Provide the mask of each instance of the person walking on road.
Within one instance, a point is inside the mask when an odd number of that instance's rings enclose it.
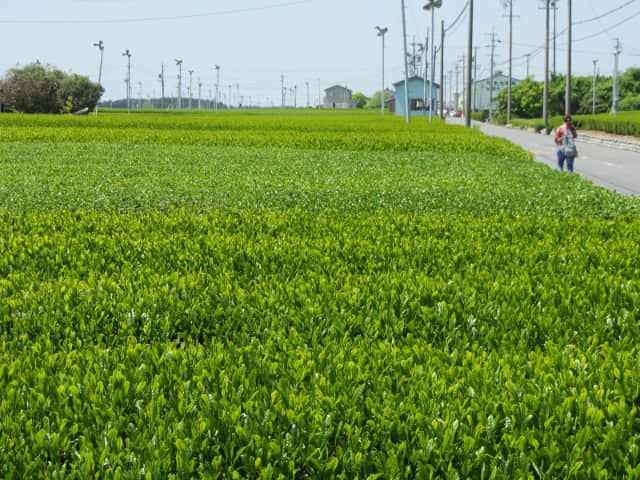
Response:
[[[563,119],[564,123],[556,130],[554,140],[557,147],[558,170],[563,172],[564,163],[566,159],[567,172],[573,172],[574,162],[575,157],[577,157],[577,151],[575,143],[575,139],[577,135],[576,129],[572,122],[571,115],[565,115]]]

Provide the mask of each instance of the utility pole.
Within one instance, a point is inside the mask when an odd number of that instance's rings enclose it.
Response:
[[[405,4],[404,0],[401,0],[403,35],[404,57],[405,79],[404,83],[405,87],[404,91],[405,97],[406,119],[407,124],[411,124],[411,114],[409,97],[408,92],[409,87],[408,80],[408,73],[407,50],[406,27],[406,21]]]
[[[621,52],[619,39],[616,39],[616,44],[614,54],[614,61],[613,84],[613,94],[612,115],[617,117],[618,109],[618,100],[619,102],[618,93],[618,57]]]
[[[242,100],[240,96],[240,87],[239,83],[236,83],[237,95],[238,104],[238,108],[240,109],[242,105]]]
[[[202,87],[203,85],[201,81],[200,77],[198,77],[198,110],[201,110],[201,105],[202,91]]]
[[[471,86],[471,58],[473,54],[473,0],[468,0],[468,34],[467,57],[467,86]],[[465,103],[466,112],[465,119],[465,126],[470,129],[471,125],[471,95],[470,88],[467,88]]]
[[[286,92],[284,84],[284,74],[281,74],[281,95],[282,99],[281,104],[281,108],[285,109],[285,102],[286,100],[285,95],[286,97]]]
[[[508,0],[509,4],[509,36],[508,57],[509,55],[508,64],[508,83],[507,116],[507,123],[511,123],[511,116],[512,84],[512,37],[513,15],[513,0]]]
[[[557,31],[556,27],[557,11],[558,10],[557,3],[558,0],[551,0],[550,7],[553,8],[553,32],[552,47],[553,51],[552,58],[552,71],[555,75],[556,71],[556,41]]]
[[[549,81],[549,14],[550,0],[545,0],[545,62],[544,77],[543,104],[543,118],[544,126],[548,127],[549,114],[548,109]]]
[[[490,48],[491,46],[490,63],[490,76],[489,99],[489,121],[493,120],[492,119],[493,113],[493,90],[494,68],[495,44],[500,41],[496,37],[495,32],[491,32],[491,43]]]
[[[127,105],[128,113],[130,113],[130,108],[131,86],[131,60],[130,60],[132,55],[128,49],[126,49],[126,50],[122,55],[122,56],[126,56],[128,58],[127,77],[126,84],[127,82]]]
[[[192,91],[192,75],[194,72],[194,70],[188,70],[189,76],[189,109],[192,109],[192,96],[193,98]]]
[[[227,100],[228,100],[227,105],[228,105],[228,109],[231,109],[232,95],[232,91],[233,85],[230,84],[228,87],[229,89],[229,94]]]
[[[568,8],[568,36],[567,59],[566,93],[565,111],[565,115],[571,115],[571,101],[572,91],[571,87],[572,67],[572,0],[567,0]]]
[[[435,9],[441,7],[442,3],[442,0],[431,0],[428,4],[423,7],[426,11],[431,10],[431,73],[429,93],[429,119],[431,123],[433,120],[433,81],[435,77],[435,59],[434,36],[434,19]],[[425,59],[426,61],[426,54]]]
[[[462,83],[461,87],[462,91],[464,97],[462,101],[462,105],[461,110],[463,111],[463,115],[466,107],[466,80],[467,82],[466,73],[466,57],[463,55],[460,60],[461,62]],[[465,122],[466,124],[466,119]]]
[[[478,47],[474,47],[475,51],[474,61],[473,90],[473,110],[476,111],[477,109],[477,81],[478,77],[477,73],[478,63]]]
[[[381,115],[384,116],[385,106],[385,83],[384,76],[385,72],[384,67],[385,69],[384,61],[385,39],[385,35],[388,31],[387,27],[383,28],[376,26],[378,32],[377,36],[381,37],[382,41],[382,77],[381,100]]]
[[[448,95],[448,102],[450,107],[453,102],[454,94],[453,84],[453,80],[454,76],[453,75],[454,71],[450,70],[448,73],[449,84]]]
[[[318,105],[319,107],[322,103],[321,94],[321,90],[320,79],[317,79],[318,93]]]
[[[529,77],[529,73],[530,69],[529,68],[530,64],[530,60],[531,54],[525,54],[526,60],[526,77]]]
[[[459,95],[460,95],[459,88],[459,76],[461,72],[460,69],[460,59],[458,59],[456,63],[456,67],[455,74],[456,72],[455,82],[454,103],[454,109],[458,111]]]
[[[425,39],[425,45],[419,44],[419,51],[423,54],[425,59],[424,62],[424,70],[423,93],[423,113],[425,117],[427,114],[427,82],[429,77],[428,73],[428,69],[429,63],[426,59],[428,48],[428,44],[429,44],[428,40],[429,32],[427,28],[427,33]]]
[[[219,96],[219,78],[220,66],[216,64],[215,66],[216,74],[216,78],[215,99],[215,112],[218,112]]]
[[[307,98],[307,103],[306,107],[309,108],[310,108],[310,99],[309,86],[309,82],[307,81],[305,82],[306,86]]]
[[[142,82],[140,81],[138,82],[139,90],[139,94],[140,102],[139,108],[142,108],[142,100],[143,96],[142,89]]]
[[[444,87],[445,83],[444,78],[444,43],[445,33],[444,24],[444,20],[441,20],[441,43],[440,48],[441,52],[440,61],[440,92],[439,97],[440,109],[440,113],[439,115],[441,119],[444,119]]]
[[[103,57],[104,45],[102,40],[101,39],[98,43],[94,43],[93,46],[95,46],[99,48],[100,52],[100,64],[99,69],[98,84],[101,85],[102,68],[103,62]],[[94,112],[97,117],[98,114],[98,102],[96,102],[95,112]]]
[[[165,89],[164,65],[162,63],[161,68],[161,73],[158,75],[161,82],[161,109],[164,109]]]
[[[592,91],[593,89],[592,102],[592,114],[595,115],[596,113],[596,82],[597,72],[596,67],[598,60],[593,60],[594,71],[593,76],[593,84]]]
[[[178,85],[178,110],[181,110],[182,104],[181,106],[182,98],[182,65],[183,61],[180,59],[175,59],[176,63],[176,64],[179,68]]]

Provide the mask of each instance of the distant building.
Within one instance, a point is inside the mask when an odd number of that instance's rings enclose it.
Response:
[[[323,104],[325,108],[351,109],[355,107],[352,97],[352,91],[345,87],[339,85],[335,85],[324,90],[325,94]]]
[[[493,75],[493,90],[490,96],[491,78],[487,78],[475,81],[471,93],[471,102],[472,110],[476,111],[489,110],[489,102],[491,97],[492,105],[492,110],[496,110],[498,106],[496,98],[503,90],[508,89],[508,76],[499,71]],[[458,108],[462,109],[466,93],[465,91],[458,97]],[[523,80],[512,78],[512,89]]]
[[[433,104],[433,115],[437,115],[440,84],[433,82],[433,89],[430,88],[430,80],[425,81],[422,77],[416,75],[408,79],[410,107],[412,115],[424,115],[429,113],[429,106]],[[401,80],[392,84],[395,88],[395,104],[394,108],[397,116],[406,116],[406,110],[405,81]],[[429,101],[429,97],[430,89],[432,94],[431,101]],[[425,106],[425,86],[426,88],[426,99],[427,101]]]

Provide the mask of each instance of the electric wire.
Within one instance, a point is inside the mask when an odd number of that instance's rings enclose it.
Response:
[[[454,21],[446,28],[445,29],[445,33],[449,33],[450,30],[454,28],[459,21],[466,12],[469,5],[469,0],[466,0],[465,4],[460,12]]]
[[[609,27],[604,27],[600,32],[576,39],[571,40],[574,43],[590,39],[596,36],[604,34],[608,34],[608,32],[634,18],[640,15],[639,11],[618,23]],[[615,8],[595,17],[579,21],[572,22],[572,25],[579,25],[602,19],[610,14],[615,13],[637,1],[638,0],[631,0]],[[513,57],[516,59],[525,58],[528,54],[533,58],[544,51],[544,45],[542,45],[529,52],[528,53],[518,57]],[[555,34],[556,39],[565,33],[569,29],[565,28]],[[524,46],[533,46],[531,45],[517,44]],[[497,65],[501,65],[507,62],[502,62]]]
[[[314,0],[298,0],[294,1],[286,2],[258,7],[226,10],[214,12],[183,15],[160,17],[148,17],[138,18],[98,20],[100,19],[81,20],[0,20],[0,24],[105,24],[128,23],[136,23],[181,20],[217,16],[262,11],[270,9],[280,8],[294,6],[302,4],[310,3]]]

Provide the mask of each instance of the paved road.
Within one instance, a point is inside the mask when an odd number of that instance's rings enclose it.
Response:
[[[598,145],[585,143],[580,141],[580,130],[576,142],[580,156],[575,160],[574,171],[597,184],[626,195],[640,195],[640,157],[639,153]],[[529,132],[519,129],[502,127],[478,122],[474,122],[474,127],[478,128],[487,135],[505,138],[533,153],[537,161],[544,163],[552,168],[557,168],[557,161],[556,150],[552,136]],[[464,123],[459,119],[446,119],[452,123]]]

